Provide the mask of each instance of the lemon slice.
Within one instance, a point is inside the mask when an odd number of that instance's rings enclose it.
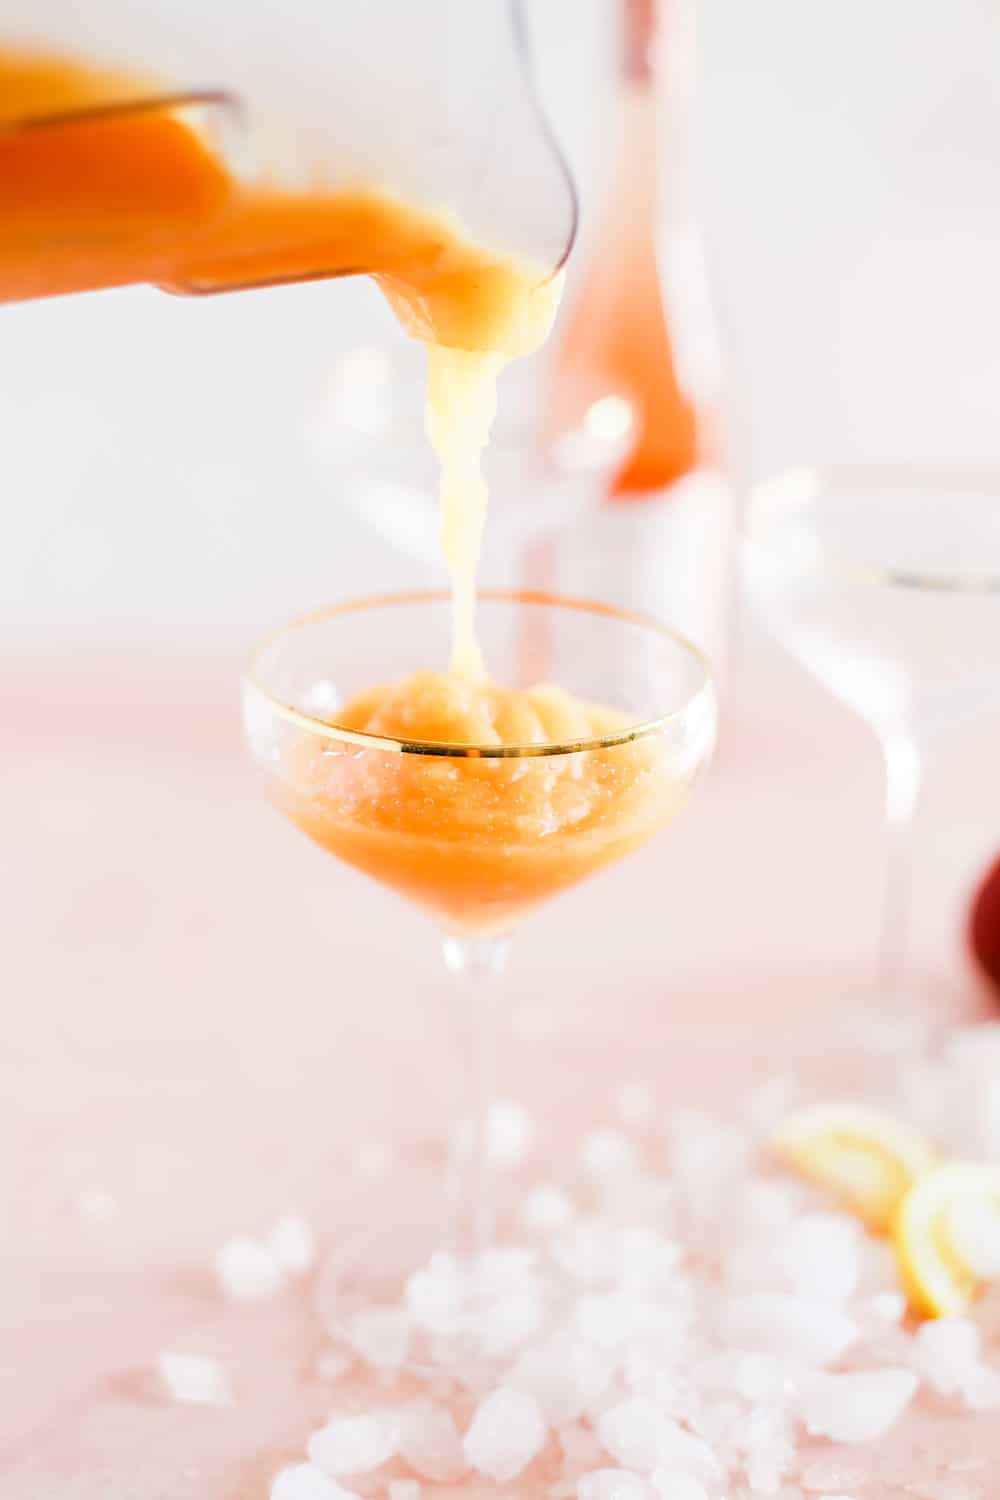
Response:
[[[992,1206],[1000,1216],[1000,1166],[977,1163],[953,1163],[935,1168],[915,1181],[903,1198],[896,1213],[892,1233],[907,1292],[914,1307],[929,1317],[957,1316],[965,1311],[977,1291],[978,1276],[951,1232],[951,1222],[961,1206]]]
[[[832,1191],[875,1232],[885,1233],[889,1230],[900,1201],[915,1180],[935,1164],[934,1152],[923,1138],[893,1118],[865,1108],[847,1104],[832,1104],[798,1112],[786,1119],[771,1138],[772,1147],[808,1179]]]

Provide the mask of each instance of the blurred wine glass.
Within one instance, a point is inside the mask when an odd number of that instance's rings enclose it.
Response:
[[[306,444],[317,474],[334,496],[395,547],[430,566],[440,565],[438,498],[439,468],[423,427],[427,360],[421,345],[398,339],[350,348],[336,360],[325,388],[306,413]],[[547,419],[541,362],[535,360],[510,366],[500,377],[498,413],[483,463],[490,494],[486,543],[492,567],[571,524],[580,514],[597,505],[632,443],[633,408],[627,397],[583,375],[573,423],[555,429]]]
[[[836,696],[868,723],[878,737],[885,768],[885,814],[889,843],[877,968],[877,1001],[888,1006],[906,995],[909,896],[913,870],[912,833],[926,760],[944,740],[1000,702],[1000,473],[897,468],[857,468],[791,472],[756,489],[748,507],[744,553],[750,595],[759,615],[780,643]]]

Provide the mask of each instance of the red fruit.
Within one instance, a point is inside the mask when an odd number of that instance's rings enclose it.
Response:
[[[995,988],[1000,992],[1000,857],[987,873],[973,900],[969,922],[969,940],[973,955]]]

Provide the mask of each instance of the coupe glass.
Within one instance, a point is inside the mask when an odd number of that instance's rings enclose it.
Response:
[[[607,710],[607,730],[591,738],[509,745],[411,741],[336,728],[337,710],[356,694],[448,660],[451,619],[448,593],[417,593],[360,601],[309,615],[282,628],[257,650],[244,685],[246,735],[272,801],[317,842],[425,909],[441,930],[445,969],[459,985],[456,998],[470,1098],[461,1129],[453,1132],[451,1236],[437,1224],[435,1248],[471,1256],[492,1244],[495,1208],[486,1130],[495,1050],[496,984],[505,967],[512,931],[521,919],[561,890],[635,849],[680,811],[715,742],[715,694],[705,659],[694,646],[650,619],[600,605],[529,593],[481,592],[478,612],[481,643],[496,681],[515,688],[547,681]],[[397,1224],[376,1245],[370,1236],[340,1251],[324,1291],[326,1322],[341,1331],[357,1308],[398,1301],[405,1277],[427,1257],[408,1224]],[[587,804],[598,781],[612,800],[601,817]],[[406,811],[421,803],[434,811],[417,833]],[[394,826],[399,807],[406,827]]]
[[[888,848],[876,974],[876,993],[884,1004],[895,1005],[907,991],[907,930],[913,860],[912,835],[926,759],[944,739],[1000,702],[1000,473],[845,467],[826,471],[795,471],[760,486],[750,498],[744,554],[748,586],[759,614],[782,645],[875,731],[884,757]]]

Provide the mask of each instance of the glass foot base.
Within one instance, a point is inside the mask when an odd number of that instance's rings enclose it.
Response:
[[[390,1196],[392,1208],[377,1220],[341,1230],[326,1246],[314,1284],[313,1298],[318,1318],[337,1353],[359,1363],[388,1387],[398,1380],[475,1393],[490,1388],[518,1348],[558,1311],[559,1297],[538,1247],[527,1233],[501,1238],[492,1248],[460,1255],[451,1246],[452,1204],[441,1182]]]

